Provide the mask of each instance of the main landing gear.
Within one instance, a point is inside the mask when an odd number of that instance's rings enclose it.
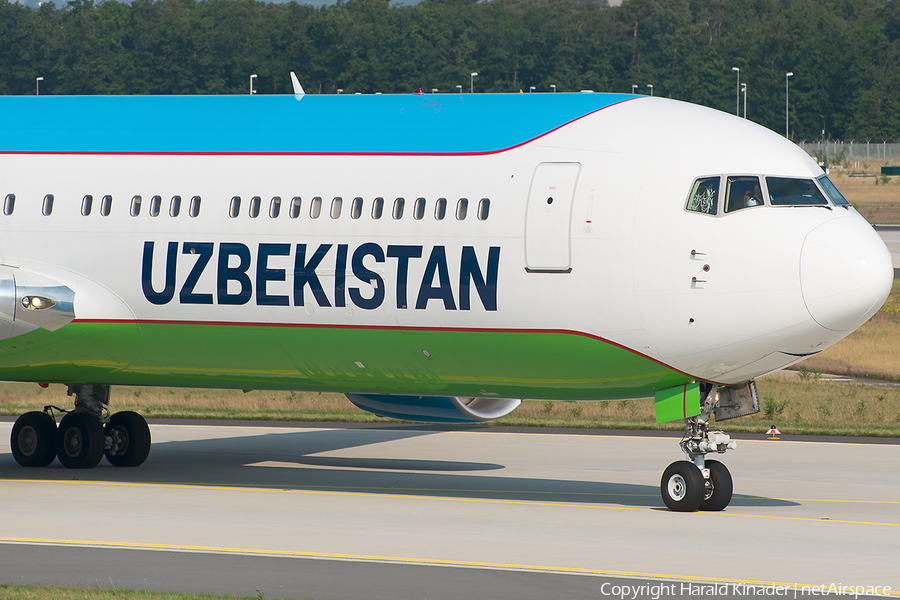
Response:
[[[149,454],[151,439],[149,428],[143,417],[131,411],[123,411],[107,417],[110,388],[106,385],[69,385],[68,395],[75,395],[75,408],[63,417],[58,427],[50,412],[54,407],[48,406],[42,411],[29,412],[19,417],[13,426],[10,442],[14,458],[20,465],[28,467],[43,467],[48,465],[57,457],[66,468],[94,468],[105,456],[112,465],[133,467],[142,464]]]
[[[697,510],[720,511],[726,508],[732,499],[733,489],[732,477],[725,465],[718,461],[704,458],[709,453],[724,454],[726,450],[736,448],[736,442],[731,440],[730,436],[721,431],[710,431],[708,420],[718,405],[717,385],[705,388],[706,396],[701,403],[701,415],[686,419],[686,432],[680,444],[688,460],[679,460],[669,465],[662,475],[660,489],[664,503],[670,510],[678,512],[692,512]]]

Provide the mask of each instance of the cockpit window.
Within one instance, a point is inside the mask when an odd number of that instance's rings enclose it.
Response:
[[[800,179],[767,177],[766,181],[772,206],[779,206],[827,205],[827,201],[811,179]]]
[[[838,206],[845,206],[850,204],[848,200],[844,197],[835,185],[825,174],[817,179],[823,189],[832,202],[834,204]]]
[[[726,179],[726,193],[725,212],[727,213],[746,208],[755,206],[759,206],[764,204],[759,178],[754,176],[728,176]]]
[[[717,215],[717,206],[720,181],[720,177],[709,177],[696,180],[691,191],[686,207],[687,210],[697,212],[713,215]]]

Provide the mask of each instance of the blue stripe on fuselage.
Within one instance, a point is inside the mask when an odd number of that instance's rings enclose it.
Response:
[[[495,152],[520,145],[594,111],[637,97],[624,94],[577,93],[540,94],[312,95],[297,97],[292,95],[162,96],[80,96],[0,97],[0,152],[223,153],[459,154]]]

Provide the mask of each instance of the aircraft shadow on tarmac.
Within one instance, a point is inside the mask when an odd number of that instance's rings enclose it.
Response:
[[[390,458],[315,456],[318,454],[429,435],[448,429],[441,427],[399,426],[390,428],[364,429],[327,429],[292,432],[274,432],[261,435],[180,441],[156,441],[145,464],[135,469],[113,467],[104,460],[94,469],[84,470],[64,469],[57,460],[45,469],[24,468],[17,465],[10,454],[0,454],[0,478],[186,484],[388,494],[596,504],[664,508],[657,486],[594,481],[493,476],[486,473],[506,469],[501,463]],[[786,500],[736,494],[731,506],[789,506],[797,504]]]

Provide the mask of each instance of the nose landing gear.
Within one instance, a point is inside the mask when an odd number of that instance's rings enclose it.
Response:
[[[93,468],[105,457],[114,466],[138,466],[146,460],[151,446],[151,436],[146,422],[139,414],[129,411],[118,412],[108,417],[109,385],[70,385],[68,395],[75,395],[75,408],[64,416],[58,427],[50,412],[57,407],[48,406],[42,411],[33,411],[19,417],[13,427],[10,442],[14,458],[20,465],[28,467],[41,467],[49,465],[56,456],[66,468]]]
[[[660,484],[660,489],[663,501],[670,510],[678,512],[709,511],[722,511],[729,505],[733,495],[733,481],[730,473],[723,463],[715,460],[706,460],[705,456],[710,453],[724,454],[727,450],[736,448],[736,441],[731,440],[729,435],[721,431],[710,430],[709,419],[715,411],[718,421],[758,411],[758,401],[754,382],[749,382],[744,387],[719,389],[714,385],[707,387],[705,399],[701,402],[701,415],[685,419],[686,431],[680,445],[687,459],[674,462],[663,473]]]
[[[737,445],[728,435],[720,431],[709,432],[707,423],[701,421],[702,415],[687,420],[687,429],[699,432],[683,439],[680,445],[687,456],[687,460],[679,460],[669,465],[663,474],[660,485],[661,494],[664,502],[670,510],[678,512],[692,512],[697,510],[720,511],[727,507],[733,496],[733,482],[729,471],[721,462],[714,460],[706,460],[705,455],[710,452],[724,453],[728,449],[734,449]]]

